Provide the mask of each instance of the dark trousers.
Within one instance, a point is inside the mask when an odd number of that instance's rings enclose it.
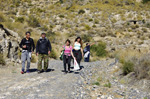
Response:
[[[80,63],[82,59],[82,55],[81,50],[73,50],[74,57],[76,58],[78,64],[80,65]]]
[[[65,73],[66,71],[66,64],[68,64],[68,71],[70,71],[71,61],[71,56],[68,56],[64,55],[63,57],[64,69]]]
[[[87,58],[84,58],[84,62],[89,62],[90,58],[90,53]]]

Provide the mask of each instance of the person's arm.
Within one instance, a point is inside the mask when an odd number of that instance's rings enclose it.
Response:
[[[19,43],[20,48],[23,48],[23,41],[22,39],[20,45]]]
[[[74,42],[72,47],[73,47],[72,49],[74,49],[74,45],[76,43]]]
[[[35,47],[34,40],[32,40],[32,52],[34,52]]]
[[[84,48],[81,48],[82,58],[84,56],[83,49]]]
[[[26,48],[26,45],[23,45],[24,41],[24,40],[23,38],[20,44],[19,43],[20,48]]]
[[[71,54],[73,58],[75,58],[73,53],[71,48]]]
[[[92,43],[92,44],[89,45],[91,46],[95,44],[96,43]]]
[[[50,41],[48,39],[48,54],[50,54],[52,49]]]

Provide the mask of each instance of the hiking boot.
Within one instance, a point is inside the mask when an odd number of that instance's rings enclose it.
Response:
[[[36,72],[39,74],[43,72],[41,71]]]
[[[21,74],[24,74],[24,71],[21,71]]]
[[[67,74],[69,72],[65,71],[64,74]]]

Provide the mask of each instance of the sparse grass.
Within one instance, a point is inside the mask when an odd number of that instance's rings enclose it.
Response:
[[[104,83],[104,87],[112,88],[111,87],[111,83],[108,81],[105,85]]]
[[[4,22],[5,21],[5,17],[3,13],[0,12],[0,22]]]
[[[90,42],[92,38],[90,34],[82,34],[81,37],[84,42]]]
[[[33,16],[29,16],[29,18],[27,22],[28,22],[28,25],[34,28],[39,27],[40,24],[38,19],[37,18]]]
[[[145,79],[150,79],[150,54],[145,54],[141,56],[136,63],[135,68],[135,70],[134,70],[138,79],[142,79],[147,78]]]
[[[1,59],[0,57],[0,63],[1,65],[5,65],[6,64],[4,58],[3,59],[3,54],[1,52],[0,55]]]
[[[48,56],[51,58],[57,59],[57,55],[54,49],[52,49],[51,54]]]
[[[23,23],[25,21],[24,17],[18,17],[14,20],[17,22]]]
[[[31,62],[34,63],[38,62],[37,61],[36,55],[32,54]]]
[[[85,25],[85,29],[88,30],[92,29],[91,28],[89,25]]]
[[[145,29],[143,26],[142,30],[143,32],[147,32],[148,31],[146,27]]]

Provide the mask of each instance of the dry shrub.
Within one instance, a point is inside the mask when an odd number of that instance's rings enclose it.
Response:
[[[134,70],[138,79],[142,79],[147,78],[145,79],[150,79],[150,54],[144,54],[146,55],[142,55],[138,60],[136,63]]]

